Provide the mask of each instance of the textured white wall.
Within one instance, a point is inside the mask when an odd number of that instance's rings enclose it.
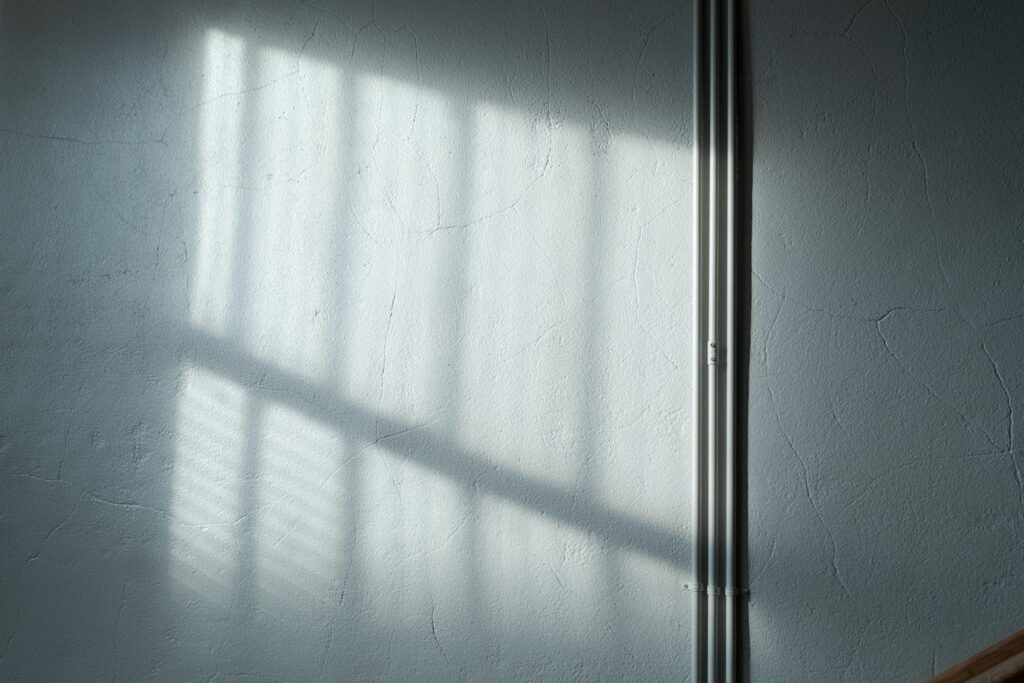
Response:
[[[50,679],[333,678],[678,678],[688,672],[688,407],[690,7],[468,3],[351,4],[7,3],[0,5],[0,220],[6,245],[0,256],[0,678]],[[1013,410],[1024,386],[1021,245],[1020,12],[1013,3],[752,3],[754,162],[750,431],[751,669],[753,680],[920,680],[1021,625],[1021,430]]]
[[[754,110],[753,281],[750,419],[751,680],[919,681],[1023,626],[1021,423],[1014,417],[1024,389],[1021,337],[1024,330],[1024,216],[1020,65],[1024,59],[1020,3],[874,1],[838,3],[751,3]]]
[[[271,3],[7,2],[0,26],[0,188],[2,327],[0,331],[0,679],[207,680],[252,675],[265,680],[678,679],[689,670],[689,562],[690,6],[664,3],[627,7],[485,2]]]

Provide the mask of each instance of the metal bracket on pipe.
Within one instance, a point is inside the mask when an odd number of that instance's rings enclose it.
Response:
[[[707,365],[712,366],[716,366],[724,363],[724,359],[722,351],[721,351],[717,342],[708,342]]]

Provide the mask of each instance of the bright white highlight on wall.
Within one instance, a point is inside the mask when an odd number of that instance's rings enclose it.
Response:
[[[238,93],[245,89],[244,71],[245,46],[242,40],[215,31],[210,33],[207,43],[203,93],[204,102],[219,105],[207,107],[201,134],[202,158],[200,225],[197,236],[198,246],[191,301],[191,322],[213,334],[224,335],[228,322],[229,307],[232,302],[232,280],[238,229],[242,175],[240,164],[240,98],[229,93]]]
[[[389,78],[386,69],[334,65],[211,30],[207,38],[201,125],[202,185],[191,297],[195,355],[180,384],[171,575],[184,595],[218,597],[237,609],[264,608],[269,619],[299,615],[336,628],[424,635],[424,648],[436,657],[445,630],[481,645],[543,627],[552,641],[575,645],[593,641],[595,623],[614,623],[638,649],[677,632],[686,575],[687,457],[689,306],[688,153],[669,144],[588,129],[570,120]],[[625,599],[630,592],[662,596],[660,601]]]

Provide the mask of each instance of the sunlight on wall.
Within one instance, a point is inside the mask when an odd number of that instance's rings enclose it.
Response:
[[[247,241],[246,277],[243,282],[245,314],[243,337],[252,354],[307,377],[321,376],[325,369],[328,331],[320,312],[327,310],[326,294],[330,277],[332,184],[338,172],[338,121],[339,91],[335,69],[306,59],[299,65],[295,56],[276,50],[264,50],[259,54],[258,83],[274,83],[254,99],[260,142],[250,154],[256,189]]]
[[[472,448],[484,450],[524,471],[567,486],[574,480],[582,425],[563,423],[578,417],[564,408],[578,402],[586,340],[580,333],[586,311],[586,238],[583,220],[591,213],[593,173],[587,135],[578,127],[566,123],[549,130],[544,119],[492,105],[479,105],[476,118],[481,143],[473,161],[474,174],[490,204],[474,211],[488,217],[474,228],[466,262],[476,289],[467,304],[465,337],[489,341],[467,345],[463,383],[478,400],[466,401],[460,425],[463,441]],[[512,176],[518,174],[528,178],[517,185]]]
[[[218,31],[211,31],[207,39],[205,71],[203,81],[203,102],[217,105],[206,108],[201,134],[202,173],[201,180],[200,223],[197,239],[198,245],[192,290],[191,311],[191,324],[222,336],[227,329],[229,309],[233,301],[232,280],[234,275],[236,236],[240,220],[242,171],[239,160],[241,135],[240,122],[242,100],[240,94],[245,88],[244,72],[245,46],[241,39],[228,36]]]
[[[483,501],[480,525],[489,530],[482,539],[481,558],[488,604],[493,613],[513,615],[520,618],[497,623],[494,628],[504,637],[515,637],[522,626],[521,619],[533,619],[554,609],[563,614],[563,620],[577,627],[566,630],[580,638],[571,644],[581,644],[602,610],[602,602],[607,599],[608,586],[603,583],[602,566],[604,553],[583,530],[568,528],[552,533],[551,522],[524,509],[511,509],[507,501],[487,496]],[[565,638],[567,634],[552,634]]]
[[[345,212],[340,219],[349,226],[346,237],[352,250],[348,261],[354,265],[349,279],[350,295],[346,301],[352,322],[350,335],[342,342],[350,352],[344,364],[351,396],[370,398],[381,410],[418,424],[433,419],[448,403],[444,385],[433,371],[447,361],[449,344],[438,322],[444,319],[447,246],[446,240],[429,238],[450,218],[447,209],[451,204],[453,155],[457,154],[459,130],[454,126],[452,107],[435,93],[390,80],[363,75],[356,77],[357,136]]]
[[[681,602],[685,570],[674,551],[593,526],[598,522],[685,544],[679,521],[686,518],[686,436],[689,324],[688,208],[682,198],[689,155],[670,144],[591,130],[572,122],[488,102],[469,102],[370,70],[346,69],[278,49],[260,49],[216,30],[207,36],[201,128],[202,184],[190,317],[198,348],[231,349],[223,368],[186,370],[178,403],[179,446],[174,473],[172,576],[187,594],[223,600],[242,594],[273,610],[312,613],[334,604],[350,605],[365,626],[385,630],[427,618],[434,633],[439,605],[491,638],[511,634],[544,614],[558,614],[550,637],[584,643],[597,619],[658,619],[668,625],[664,601],[637,598],[625,606],[608,597],[626,586]]]
[[[617,410],[604,423],[602,456],[616,475],[601,482],[600,492],[612,506],[654,519],[671,520],[687,516],[688,497],[679,490],[692,476],[689,457],[666,457],[665,447],[689,418],[690,356],[690,248],[688,231],[680,229],[691,221],[685,186],[681,187],[680,168],[689,168],[690,157],[675,146],[625,134],[610,140],[608,153],[609,193],[616,195],[607,219],[616,227],[606,234],[604,267],[611,275],[604,285],[611,293],[604,324],[608,332],[606,357],[601,364],[601,379],[606,394],[614,398]]]
[[[286,406],[269,403],[262,418],[259,448],[261,467],[258,477],[256,500],[256,553],[255,560],[258,590],[273,604],[291,606],[311,601],[318,604],[326,595],[337,595],[337,584],[341,571],[341,530],[344,526],[341,504],[341,452],[339,435],[333,430]]]
[[[177,584],[188,589],[190,598],[211,599],[221,603],[228,603],[237,577],[236,573],[239,544],[236,525],[243,514],[242,479],[247,437],[248,400],[245,390],[237,384],[200,368],[188,368],[183,375],[177,407],[178,434],[174,468],[171,537],[171,575]]]

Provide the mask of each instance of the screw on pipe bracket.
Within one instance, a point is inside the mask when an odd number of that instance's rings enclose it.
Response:
[[[710,366],[716,366],[722,364],[724,360],[724,354],[721,352],[719,344],[716,342],[712,341],[708,342],[707,359],[707,364]]]

